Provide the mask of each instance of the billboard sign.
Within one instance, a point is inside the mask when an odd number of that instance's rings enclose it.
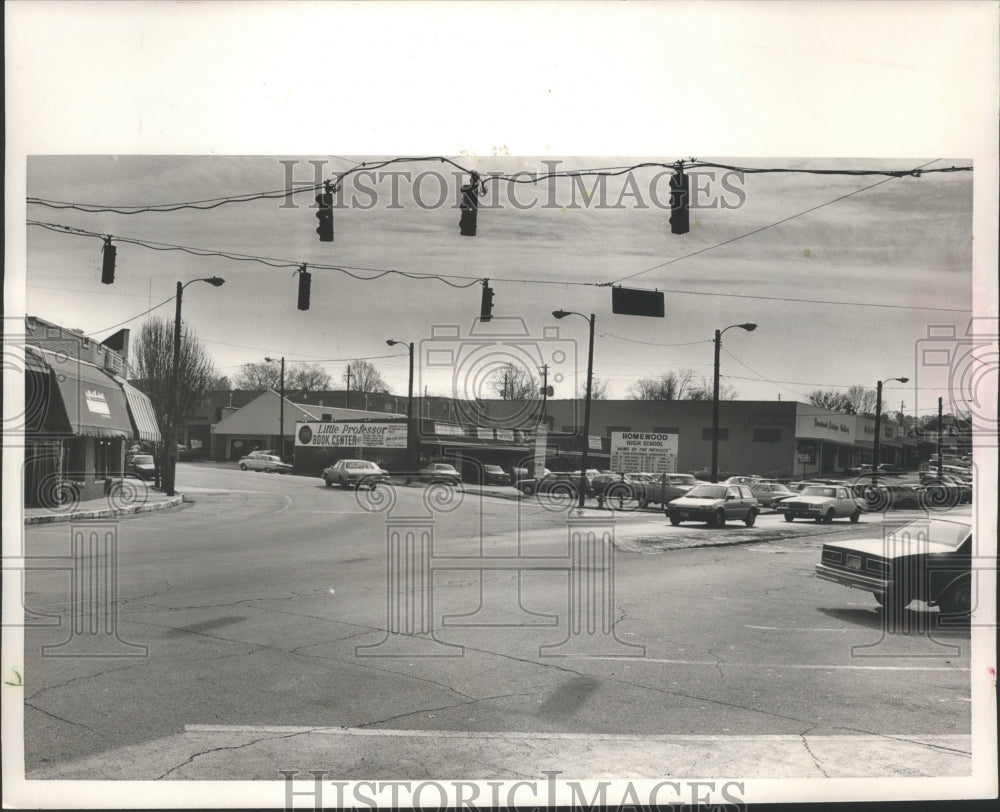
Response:
[[[297,424],[295,441],[296,447],[356,448],[390,448],[405,449],[407,445],[407,422],[372,422],[330,421],[328,422],[303,422]]]
[[[617,472],[675,473],[677,469],[678,434],[613,431],[611,435],[611,469]]]

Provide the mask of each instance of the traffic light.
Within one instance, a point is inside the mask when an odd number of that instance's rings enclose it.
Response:
[[[103,284],[114,284],[116,256],[116,247],[111,244],[111,237],[106,237],[104,241],[103,252],[102,276],[101,280]]]
[[[316,229],[321,242],[330,242],[334,241],[333,205],[333,195],[330,190],[329,184],[327,184],[326,191],[316,196],[315,200],[319,207],[316,213],[319,223]]]
[[[493,303],[494,291],[488,285],[488,279],[484,279],[482,285],[483,285],[481,303],[481,308],[480,321],[487,322],[491,320]]]
[[[462,196],[460,220],[460,234],[464,236],[475,236],[477,227],[478,197],[480,182],[478,173],[473,172],[470,183],[461,187]]]
[[[690,218],[689,208],[690,196],[690,179],[683,172],[683,168],[679,166],[670,181],[670,191],[671,211],[670,220],[672,234],[685,234],[689,232]]]
[[[305,265],[298,272],[299,277],[298,292],[298,309],[305,311],[309,309],[310,304],[311,274],[305,270]]]

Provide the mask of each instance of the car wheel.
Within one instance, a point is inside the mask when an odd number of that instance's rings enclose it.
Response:
[[[681,523],[681,519],[678,515],[674,514],[668,514],[669,522],[670,520],[671,525],[675,526],[679,526]]]
[[[859,508],[855,508],[855,509],[850,516],[850,523],[858,523],[860,518],[861,512]]]
[[[785,513],[784,516],[784,520],[787,522],[793,522],[795,517],[791,514],[789,513]]]
[[[534,485],[524,485],[521,489],[525,496],[529,496],[533,495],[535,491]]]
[[[328,477],[325,474],[323,477],[326,487],[332,487],[332,480]]]
[[[971,614],[971,579],[962,579],[949,588],[947,592],[939,602],[941,614],[952,616],[966,616]]]
[[[339,480],[339,484],[342,489],[346,489],[348,488],[348,484],[346,480],[342,477],[340,477]]]
[[[726,522],[726,518],[724,510],[720,508],[708,522],[709,525],[715,527],[723,527]]]
[[[755,523],[757,515],[757,511],[754,509],[750,509],[744,522],[747,527],[753,527]]]
[[[639,503],[639,507],[642,509],[646,509],[649,505],[650,503],[648,499],[642,498],[644,499],[640,499]]]
[[[828,524],[833,522],[835,514],[834,508],[830,508],[826,513],[823,518],[823,522]]]
[[[241,463],[239,467],[240,467],[240,470],[244,471],[248,470],[247,465],[243,463]]]

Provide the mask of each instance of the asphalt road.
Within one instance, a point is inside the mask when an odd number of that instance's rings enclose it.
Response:
[[[659,512],[587,513],[574,520],[552,506],[467,493],[449,501],[446,490],[407,486],[366,495],[325,487],[319,478],[257,474],[227,466],[179,465],[178,487],[190,501],[179,508],[74,526],[115,532],[118,556],[113,634],[78,635],[77,642],[107,649],[98,657],[59,656],[72,629],[74,598],[67,570],[27,572],[25,598],[28,609],[60,625],[28,627],[25,656],[25,756],[28,775],[59,775],[59,769],[117,753],[115,777],[185,777],[192,758],[176,763],[154,744],[194,730],[345,728],[374,735],[430,731],[575,737],[590,735],[741,737],[964,737],[970,732],[969,629],[935,629],[936,612],[915,602],[898,628],[885,629],[873,597],[816,579],[813,573],[823,538],[881,533],[881,516],[865,516],[860,525],[785,524],[778,515],[761,516],[755,528],[670,527]],[[405,607],[387,600],[387,531],[431,535],[438,568]],[[383,644],[391,610],[403,626],[428,618],[438,643],[418,646],[397,657]],[[576,582],[563,565],[573,532],[613,536],[614,559],[580,558]],[[32,556],[67,556],[73,528],[65,524],[26,527],[26,547]],[[507,560],[531,556],[535,567],[521,571],[485,568],[484,557]],[[399,764],[375,747],[364,767],[375,774]],[[226,762],[225,777],[266,777],[233,757]],[[125,756],[130,748],[146,748],[142,770]],[[442,742],[431,736],[420,747],[431,752]],[[574,601],[570,583],[590,592]]]

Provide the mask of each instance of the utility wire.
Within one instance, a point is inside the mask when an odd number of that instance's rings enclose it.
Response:
[[[390,275],[396,275],[415,280],[436,280],[455,288],[464,289],[483,283],[483,278],[469,275],[409,272],[393,269],[356,268],[352,266],[334,265],[254,256],[201,248],[161,243],[146,240],[104,234],[59,224],[28,220],[26,225],[41,227],[54,232],[103,239],[109,236],[113,241],[163,251],[180,251],[202,257],[218,257],[235,261],[254,262],[277,268],[299,268],[304,264],[314,269],[340,272],[360,281],[372,281]],[[972,311],[968,308],[951,308],[852,301],[826,300],[701,291],[682,289],[658,288],[664,292],[685,295],[698,295],[826,305],[834,305],[891,309],[967,313]],[[546,280],[509,277],[489,277],[495,282],[593,287],[606,287],[615,283],[604,283]],[[352,272],[359,269],[371,275],[365,276]],[[463,284],[452,280],[470,280]]]
[[[443,155],[442,156],[398,157],[381,161],[359,163],[335,175],[332,182],[336,187],[352,174],[377,170],[398,163],[422,163],[433,162],[447,164],[464,174],[477,175],[484,190],[487,183],[504,182],[518,184],[538,184],[550,179],[596,177],[616,177],[643,169],[660,169],[670,171],[681,169],[716,168],[745,174],[786,173],[821,175],[908,177],[920,177],[924,174],[966,171],[972,171],[972,166],[952,167],[929,170],[922,167],[905,170],[865,169],[854,170],[838,169],[809,169],[789,167],[754,167],[729,165],[693,159],[671,163],[661,162],[644,162],[626,166],[540,172],[491,173],[470,169]],[[26,197],[26,203],[57,209],[73,209],[89,213],[114,213],[128,215],[147,213],[167,213],[185,209],[208,210],[227,204],[289,198],[299,193],[322,190],[326,184],[318,183],[283,189],[174,203],[135,205],[114,205],[60,201],[36,197]]]

